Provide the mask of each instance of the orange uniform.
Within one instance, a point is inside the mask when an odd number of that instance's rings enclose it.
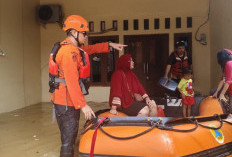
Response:
[[[72,106],[74,106],[75,109],[79,109],[86,105],[86,102],[82,93],[81,89],[79,85],[79,72],[78,72],[80,67],[83,66],[82,58],[80,52],[80,50],[74,45],[72,43],[67,37],[62,43],[61,41],[61,47],[58,52],[56,58],[56,62],[60,71],[59,74],[59,78],[64,78],[66,82],[66,86],[63,82],[59,84],[59,89],[55,89],[55,92],[51,94],[51,100],[52,100],[54,104]],[[108,53],[110,50],[107,42],[105,43],[101,43],[93,45],[85,46],[80,47],[89,54],[89,55],[95,53]]]

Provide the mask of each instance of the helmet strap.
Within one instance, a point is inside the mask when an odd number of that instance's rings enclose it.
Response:
[[[71,36],[77,41],[77,46],[80,46],[79,37],[79,32],[77,30],[77,37],[75,37],[71,32]]]

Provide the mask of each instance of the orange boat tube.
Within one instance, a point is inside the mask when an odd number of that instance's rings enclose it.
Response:
[[[119,117],[113,116],[108,112],[105,112],[99,115],[97,119],[87,122],[81,137],[79,147],[80,156],[85,157],[89,156],[100,157],[169,157],[177,157],[182,156],[191,157],[228,156],[232,156],[232,117],[228,116],[228,114],[224,114],[220,103],[214,98],[209,97],[202,100],[199,109],[200,116],[196,117],[181,118],[165,117],[128,117],[124,114],[120,113]],[[219,107],[216,111],[211,111],[208,109],[214,105],[213,109]],[[204,112],[208,110],[208,113]]]

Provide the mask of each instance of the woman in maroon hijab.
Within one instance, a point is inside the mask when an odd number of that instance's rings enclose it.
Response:
[[[132,70],[134,67],[134,63],[130,54],[127,54],[123,55],[117,60],[116,69],[111,78],[111,85],[109,103],[110,101],[111,108],[110,112],[113,114],[118,114],[117,109],[119,109],[124,113],[125,113],[129,116],[156,116],[157,114],[157,107],[155,101],[151,100],[144,89],[134,73],[133,74]],[[141,95],[141,101],[137,101],[136,102],[134,94]]]

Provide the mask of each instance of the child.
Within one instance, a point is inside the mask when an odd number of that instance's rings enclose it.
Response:
[[[186,111],[187,113],[187,117],[190,116],[191,112],[191,106],[194,105],[195,101],[194,103],[194,92],[192,86],[192,70],[187,68],[183,70],[183,77],[179,83],[178,85],[178,89],[181,95],[182,101],[183,116],[186,117]]]

